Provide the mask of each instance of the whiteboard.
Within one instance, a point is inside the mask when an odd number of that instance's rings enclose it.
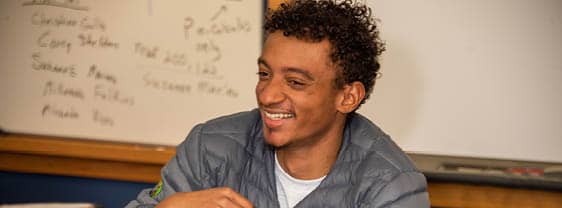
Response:
[[[262,1],[234,0],[212,1],[24,1],[0,1],[0,43],[3,47],[0,53],[0,128],[4,131],[150,144],[175,145],[182,140],[193,125],[217,116],[250,109],[256,107],[254,94],[256,59],[260,52]],[[454,1],[432,0],[368,0],[380,22],[382,39],[387,42],[387,50],[382,57],[382,78],[378,80],[372,97],[359,111],[384,128],[404,150],[414,153],[555,162],[562,162],[562,60],[562,2],[557,0],[462,0]]]
[[[261,49],[262,32],[263,0],[224,0],[216,1],[170,0],[164,1],[141,0],[100,1],[86,0],[76,1],[58,0],[41,1],[25,0],[19,1],[13,0],[0,2],[0,87],[0,127],[3,131],[138,143],[170,145],[175,145],[183,140],[193,125],[217,116],[255,108],[255,97],[253,91],[255,83],[256,60]]]
[[[369,4],[380,22],[382,39],[386,41],[388,50],[382,57],[382,78],[377,81],[373,97],[359,110],[378,123],[406,151],[414,153],[556,162],[562,162],[562,0],[495,0],[491,1],[483,0],[369,0]]]

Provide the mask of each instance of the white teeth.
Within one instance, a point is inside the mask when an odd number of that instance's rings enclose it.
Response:
[[[294,115],[290,113],[271,113],[265,112],[266,117],[267,117],[274,120],[278,120],[283,119],[290,118],[294,117]]]

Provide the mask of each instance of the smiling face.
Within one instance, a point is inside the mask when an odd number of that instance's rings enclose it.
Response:
[[[259,80],[256,86],[256,96],[263,120],[263,126],[266,142],[278,148],[310,146],[328,138],[341,138],[346,112],[342,112],[340,105],[344,98],[345,90],[335,88],[336,65],[332,63],[329,55],[330,49],[330,43],[326,40],[319,42],[308,42],[292,37],[286,37],[280,32],[275,32],[268,35],[261,56],[258,60],[259,70],[258,74]]]

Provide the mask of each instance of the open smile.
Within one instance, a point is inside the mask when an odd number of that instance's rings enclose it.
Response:
[[[290,113],[270,113],[266,111],[264,111],[265,116],[270,119],[273,120],[278,120],[292,118],[294,117],[294,114]]]
[[[262,111],[264,116],[263,121],[265,125],[266,126],[271,129],[276,129],[282,126],[290,120],[288,119],[292,119],[296,116],[295,115],[294,113],[280,113],[269,112],[264,110]]]

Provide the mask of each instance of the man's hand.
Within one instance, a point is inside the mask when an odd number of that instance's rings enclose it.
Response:
[[[184,192],[176,193],[170,196],[157,205],[157,208],[173,208],[177,207],[186,208],[254,208],[253,207],[252,203],[247,199],[241,195],[230,188],[214,188],[199,191],[189,192]]]

